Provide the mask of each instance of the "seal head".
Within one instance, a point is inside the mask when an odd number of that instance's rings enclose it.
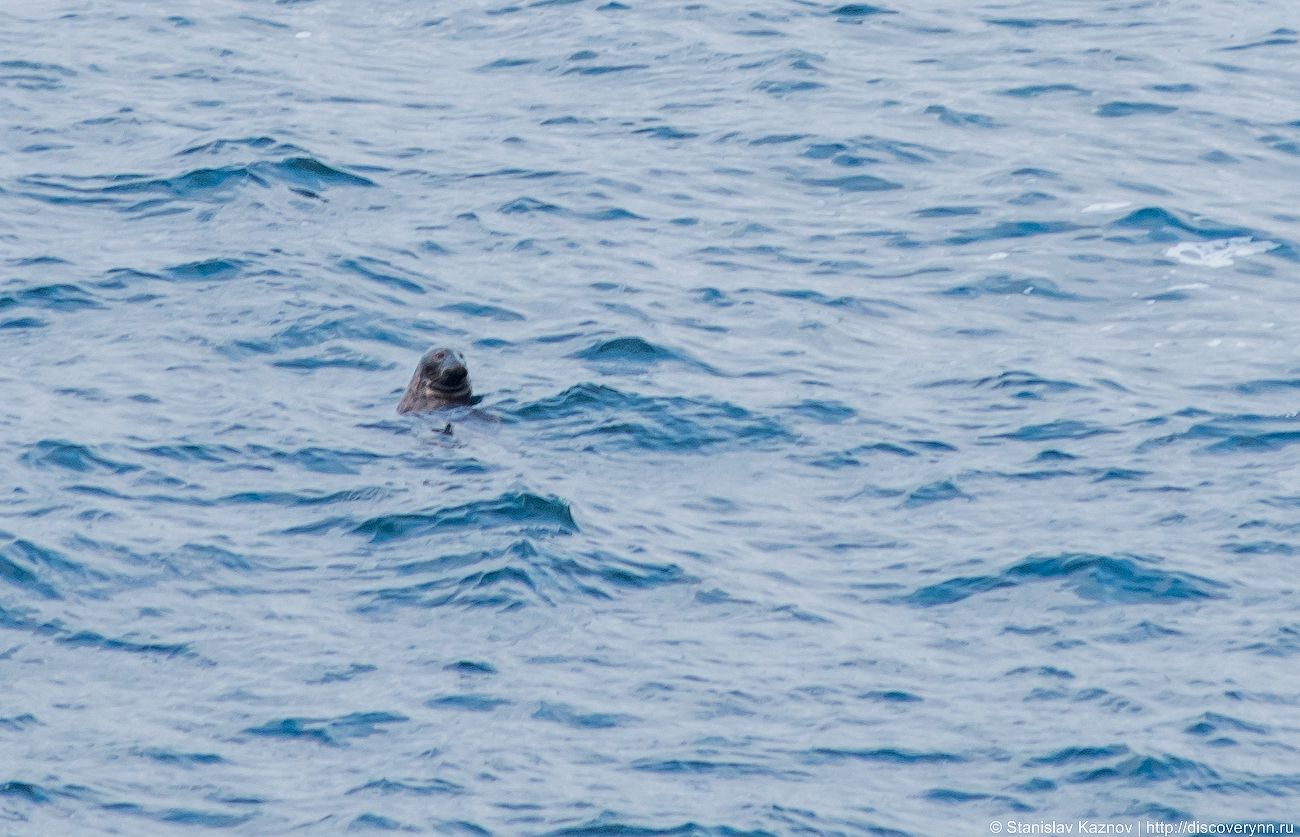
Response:
[[[469,405],[473,403],[471,387],[463,355],[449,348],[433,348],[424,354],[398,407],[398,413],[432,411],[446,407]]]

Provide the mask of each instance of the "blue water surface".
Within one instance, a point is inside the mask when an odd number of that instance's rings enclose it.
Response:
[[[402,833],[717,837],[983,834],[996,821],[1294,821],[1300,802],[1300,319],[1300,19],[1281,1],[902,3],[432,0],[44,0],[0,8],[0,830],[3,835]],[[463,351],[482,403],[434,417],[395,414],[416,359],[432,344]]]

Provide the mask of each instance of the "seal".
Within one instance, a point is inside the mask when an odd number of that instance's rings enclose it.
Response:
[[[469,405],[473,403],[471,386],[463,354],[448,348],[431,348],[422,357],[397,409],[398,413],[433,411],[448,407]]]

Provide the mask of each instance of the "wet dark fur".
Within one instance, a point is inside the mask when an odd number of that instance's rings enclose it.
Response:
[[[437,410],[445,407],[469,405],[473,402],[470,381],[463,357],[459,352],[446,348],[435,348],[428,351],[421,359],[410,383],[398,408],[399,414]]]

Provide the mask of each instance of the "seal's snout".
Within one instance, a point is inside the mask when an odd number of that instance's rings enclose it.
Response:
[[[423,356],[398,408],[399,413],[436,410],[445,407],[472,404],[472,393],[468,373],[463,357],[459,352],[446,348],[431,349]]]

